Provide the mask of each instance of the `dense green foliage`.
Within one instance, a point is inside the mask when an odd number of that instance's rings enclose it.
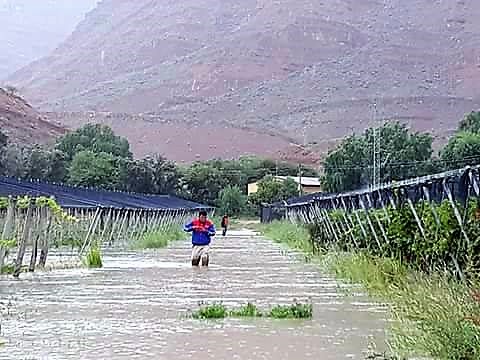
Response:
[[[118,169],[116,165],[116,160],[113,155],[105,153],[95,153],[88,150],[78,152],[74,155],[68,170],[68,183],[81,186],[90,187],[98,186],[99,187],[112,188],[119,183],[119,176]]]
[[[218,203],[220,214],[226,214],[230,216],[236,216],[241,214],[245,212],[247,205],[247,198],[238,186],[228,186],[220,191]]]
[[[377,135],[380,163],[380,182],[396,181],[428,174],[444,170],[459,168],[469,165],[476,165],[480,163],[480,112],[470,112],[460,123],[457,131],[446,146],[440,150],[439,159],[433,156],[432,142],[433,138],[429,133],[411,133],[406,126],[398,123],[388,123],[377,129]],[[345,139],[337,148],[330,152],[324,162],[325,174],[323,180],[324,187],[326,191],[338,192],[358,189],[373,183],[374,128],[369,128],[361,135],[353,135]]]
[[[378,129],[377,138],[380,143],[380,152],[381,166],[380,181],[384,182],[409,178],[426,174],[434,171],[433,164],[430,160],[433,153],[432,145],[433,139],[430,134],[416,133],[411,133],[406,126],[399,123],[387,123]],[[335,192],[352,190],[360,188],[372,183],[372,168],[374,136],[374,129],[369,128],[361,136],[353,135],[345,139],[336,149],[329,153],[324,163],[325,174],[323,180],[325,190]]]
[[[366,238],[355,216],[339,211],[332,213],[330,217],[333,225],[336,229],[350,229],[347,231],[337,232],[338,240],[334,242],[341,250],[364,249],[373,255],[392,258],[424,271],[447,270],[457,274],[459,269],[463,273],[472,273],[480,271],[480,225],[477,218],[479,209],[476,201],[471,200],[465,210],[465,221],[464,228],[469,241],[465,239],[450,203],[446,200],[440,204],[418,203],[415,208],[421,222],[424,233],[420,230],[413,213],[408,204],[404,204],[395,210],[390,207],[378,210],[370,210],[367,215],[363,210],[357,213],[367,234]],[[312,236],[322,247],[327,247],[334,241],[334,237],[328,230],[325,224],[319,224],[309,227]],[[353,225],[346,223],[345,215],[351,218]],[[377,238],[371,230],[370,222],[374,228]],[[386,240],[383,234],[380,224],[385,232]]]
[[[468,131],[462,131],[455,134],[441,152],[441,157],[446,169],[453,169],[469,165],[475,165],[480,163],[480,134]]]
[[[114,134],[111,128],[107,126],[98,124],[88,124],[83,127],[68,134],[59,139],[55,147],[64,154],[67,160],[73,159],[76,154],[82,151],[90,151],[94,153],[104,153],[109,154],[115,157],[126,158],[131,158],[130,146],[127,140]]]
[[[299,195],[299,191],[298,186],[296,182],[289,178],[283,181],[276,180],[273,176],[267,176],[257,182],[258,188],[256,193],[251,194],[249,200],[252,204],[256,205],[260,205],[264,203],[269,204],[277,202],[291,198]]]

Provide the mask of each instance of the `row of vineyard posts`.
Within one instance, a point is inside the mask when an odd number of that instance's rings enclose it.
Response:
[[[49,197],[16,197],[0,198],[0,274],[10,274],[18,278],[22,272],[34,272],[36,268],[45,268],[50,248],[68,248],[80,261],[92,246],[126,246],[134,242],[148,232],[160,232],[165,229],[174,226],[179,226],[194,214],[192,209],[135,209],[95,207],[87,208],[74,208],[62,209],[54,199]],[[28,253],[31,260],[24,259]]]
[[[341,251],[362,251],[372,255],[392,258],[413,266],[423,271],[444,271],[455,275],[462,279],[480,274],[480,188],[479,167],[476,166],[384,185],[359,191],[319,196],[307,202],[289,204],[286,209],[286,216],[291,222],[307,224],[314,249],[318,251],[333,247]]]

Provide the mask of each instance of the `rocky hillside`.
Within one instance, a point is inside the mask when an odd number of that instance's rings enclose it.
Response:
[[[236,158],[242,155],[255,155],[268,158],[308,164],[315,166],[321,161],[320,156],[297,145],[289,138],[270,132],[260,132],[245,128],[233,127],[226,125],[213,125],[209,124],[199,125],[180,122],[176,123],[164,122],[156,116],[140,115],[133,115],[126,113],[65,112],[49,112],[45,114],[51,121],[63,124],[68,128],[73,129],[80,127],[88,123],[100,123],[110,126],[116,134],[126,137],[130,142],[134,155],[138,157],[155,154],[162,154],[175,161],[187,163],[198,160],[205,160],[215,158]]]
[[[45,144],[53,142],[55,138],[65,133],[65,128],[48,121],[20,97],[5,90],[0,87],[0,130],[8,136],[10,142],[24,145],[41,144]]]
[[[35,104],[50,110],[103,110],[119,112],[156,114],[162,121],[200,126],[227,124],[239,127],[275,131],[300,142],[313,143],[324,149],[327,142],[364,128],[373,122],[394,119],[410,122],[418,130],[433,130],[439,137],[448,134],[465,112],[480,108],[480,22],[480,2],[476,0],[290,0],[104,0],[78,26],[73,34],[49,56],[19,71],[10,78]]]
[[[4,78],[20,68],[41,57],[48,55],[59,44],[68,37],[87,12],[95,6],[97,0],[43,0],[39,1],[25,0],[0,0],[0,79]]]

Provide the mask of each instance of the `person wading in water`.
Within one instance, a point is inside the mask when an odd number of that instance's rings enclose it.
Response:
[[[211,237],[216,235],[216,230],[214,224],[207,217],[207,211],[199,211],[199,217],[184,226],[184,231],[188,232],[192,232],[192,266],[199,266],[201,260],[203,266],[208,266],[209,260],[209,246],[211,241]]]
[[[226,235],[228,229],[229,221],[228,215],[225,214],[222,219],[221,224],[222,229],[223,229],[222,234],[223,236],[227,236]]]

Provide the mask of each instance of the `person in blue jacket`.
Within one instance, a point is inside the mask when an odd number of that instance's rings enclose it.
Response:
[[[199,266],[201,260],[203,266],[208,266],[209,260],[209,253],[211,238],[216,235],[216,231],[214,223],[207,219],[207,211],[199,211],[199,217],[193,220],[189,223],[184,226],[184,231],[188,232],[192,232],[192,266]]]

